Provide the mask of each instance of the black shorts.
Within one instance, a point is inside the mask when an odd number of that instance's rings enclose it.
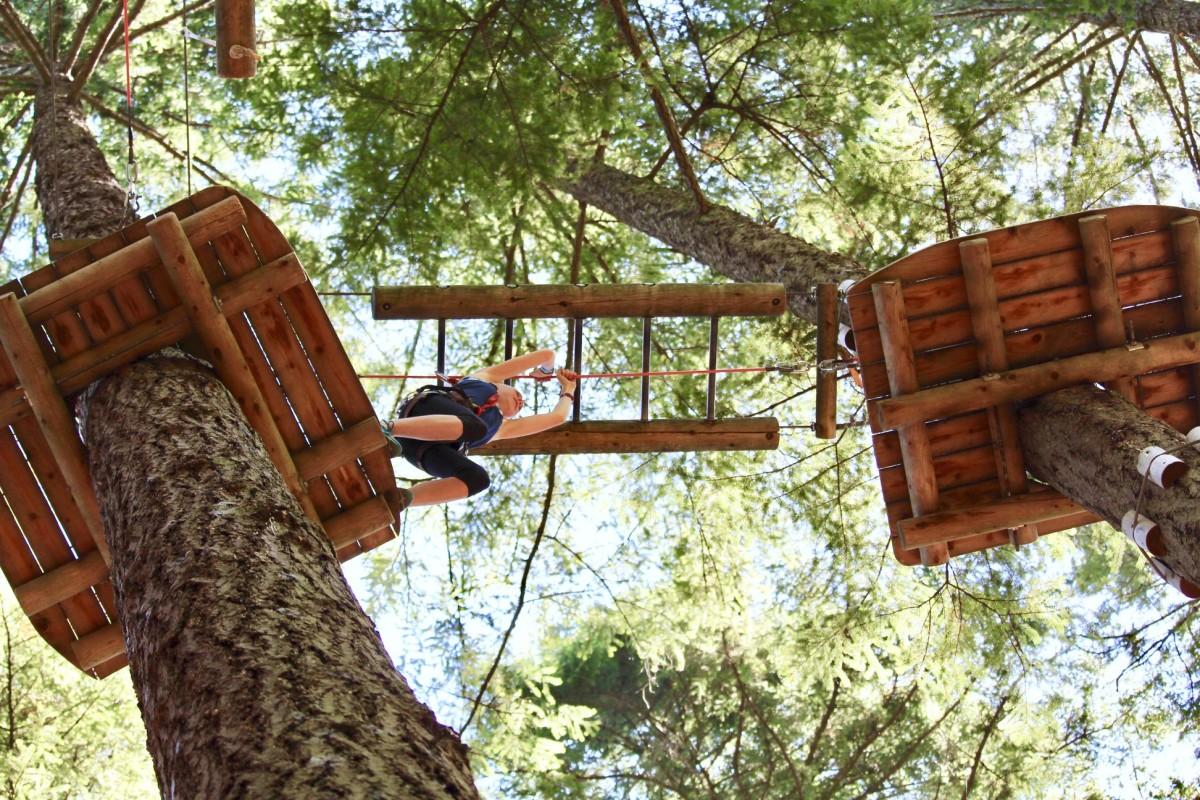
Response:
[[[486,429],[481,420],[466,407],[447,396],[430,392],[424,396],[410,409],[408,417],[435,415],[452,415],[463,419],[464,435],[456,440],[445,442],[435,442],[397,437],[405,459],[414,466],[436,478],[456,477],[467,484],[469,495],[477,494],[489,488],[490,480],[485,469],[467,457],[460,449],[463,441],[472,441],[482,436]]]

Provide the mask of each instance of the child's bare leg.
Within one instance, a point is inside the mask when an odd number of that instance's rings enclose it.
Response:
[[[469,493],[466,483],[458,478],[448,477],[419,483],[411,487],[413,500],[409,506],[423,506],[434,505],[467,498]]]
[[[461,418],[448,414],[434,414],[393,420],[390,424],[390,431],[396,437],[427,441],[440,441],[451,442],[463,436],[463,424]]]

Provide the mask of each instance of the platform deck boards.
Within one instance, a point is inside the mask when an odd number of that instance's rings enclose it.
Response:
[[[847,300],[873,436],[875,457],[888,514],[894,555],[904,564],[920,564],[917,551],[903,548],[896,523],[912,516],[898,434],[882,425],[876,403],[891,396],[872,286],[883,281],[900,282],[919,387],[925,389],[981,376],[959,247],[966,240],[987,239],[1008,367],[1018,368],[1101,350],[1092,308],[1078,220],[1104,214],[1111,239],[1112,262],[1123,324],[1137,342],[1188,332],[1184,322],[1171,222],[1199,214],[1188,209],[1160,206],[1130,206],[1083,213],[1002,229],[937,244],[905,257],[849,287]],[[943,510],[971,508],[1003,497],[993,457],[994,440],[985,409],[924,422]],[[1198,424],[1197,395],[1190,366],[1131,376],[1138,406],[1182,432]],[[995,531],[949,542],[951,557],[1010,543],[1006,531]],[[1037,526],[1043,534],[1097,519],[1081,509]]]
[[[295,454],[376,415],[312,286],[305,280],[229,319],[244,357],[289,450]],[[0,432],[0,519],[0,568],[15,588],[91,553],[95,547],[73,495],[54,461],[40,429],[24,407]],[[138,325],[179,307],[179,301],[160,262],[155,263],[39,323],[31,323],[48,368],[89,352]],[[161,211],[174,213],[182,220],[236,194],[247,216],[243,226],[192,246],[213,289],[294,252],[274,223],[249,200],[224,187],[210,187]],[[396,488],[391,463],[382,450],[373,450],[307,481],[307,495],[324,521]],[[72,643],[117,621],[112,586],[106,579],[30,616],[36,629],[57,650],[74,663]],[[23,297],[147,237],[146,225],[153,214],[2,287]],[[338,555],[344,560],[376,547],[397,535],[394,524],[339,546]],[[117,652],[85,671],[100,678],[125,665],[124,654]],[[0,351],[0,394],[18,388],[12,367]],[[201,356],[189,326],[177,344]],[[99,375],[133,359],[121,356]]]

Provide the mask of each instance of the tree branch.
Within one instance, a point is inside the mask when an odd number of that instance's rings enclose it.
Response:
[[[528,580],[536,556],[545,533],[555,488],[556,455],[551,455],[548,462],[547,485],[541,519],[528,555],[525,562],[519,587],[517,603],[496,655],[478,691],[467,719],[457,732],[459,736],[468,728],[476,715],[488,686],[500,663],[510,637],[516,625],[525,602]]]
[[[90,79],[104,54],[113,35],[122,18],[122,7],[118,4],[107,22],[101,31],[81,69],[75,73],[67,98],[69,102],[77,102],[86,84]]]
[[[51,69],[44,50],[21,20],[10,0],[0,0],[0,21],[8,31],[14,42],[20,46],[25,52],[32,64],[39,73],[43,81],[48,83],[51,78]]]
[[[93,0],[78,23],[69,45],[62,58],[62,68],[65,73],[69,74],[82,47],[85,38],[88,31],[98,15],[104,0]]]
[[[709,204],[703,194],[693,167],[684,147],[683,142],[672,113],[656,83],[647,61],[641,50],[622,0],[609,0],[609,4],[613,11],[624,38],[647,84],[654,104],[684,179],[695,198],[698,208],[702,214],[708,210]]]

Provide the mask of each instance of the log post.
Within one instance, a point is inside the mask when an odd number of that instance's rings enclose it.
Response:
[[[1117,290],[1115,272],[1112,260],[1111,241],[1106,216],[1094,215],[1078,219],[1084,259],[1084,264],[1092,308],[1097,341],[1100,348],[1111,348],[1124,344],[1127,340],[1122,318],[1122,309]],[[1118,392],[1132,403],[1137,403],[1137,396],[1133,381],[1130,377],[1120,377],[1106,383],[1108,387]]]
[[[217,74],[223,78],[248,78],[256,75],[258,56],[256,52],[255,15],[254,0],[217,0],[216,9]]]
[[[872,287],[892,397],[914,392],[919,389],[901,285],[898,281],[879,282]],[[903,463],[913,515],[917,517],[937,512],[939,503],[939,493],[930,446],[924,422],[917,421],[897,428]],[[943,542],[920,547],[921,562],[928,567],[944,563],[949,559],[948,548]]]
[[[1126,513],[1135,511],[1157,524],[1162,536],[1163,561],[1187,580],[1200,585],[1200,451],[1188,445],[1185,436],[1145,413],[1116,393],[1088,383],[1046,394],[1019,411],[1020,435],[1026,463],[1032,475],[1120,529]],[[1138,470],[1138,455],[1147,446],[1157,446],[1183,461],[1189,469],[1165,490],[1144,479]]]
[[[832,439],[837,435],[836,410],[837,370],[823,368],[822,364],[837,358],[838,312],[837,307],[838,289],[834,284],[824,283],[818,286],[817,309],[818,316],[817,339],[816,415],[814,429],[817,438]]]
[[[1170,227],[1176,260],[1176,267],[1182,299],[1184,325],[1191,330],[1200,330],[1200,220],[1189,215],[1172,223]],[[1189,370],[1192,376],[1193,390],[1198,413],[1200,413],[1200,365],[1192,365]]]
[[[148,223],[148,231],[193,325],[203,341],[217,373],[234,396],[250,424],[259,434],[267,451],[286,484],[312,520],[319,523],[320,518],[309,498],[292,459],[238,345],[175,213],[168,213]]]
[[[981,373],[985,375],[995,374],[1008,368],[1003,322],[1000,314],[987,238],[963,241],[959,246],[962,268]],[[987,409],[989,426],[1001,488],[1004,496],[1021,495],[1028,490],[1025,467],[1021,453],[1015,411],[1011,404],[1002,404]],[[1028,545],[1038,538],[1038,530],[1035,524],[1019,524],[1009,529],[1010,543],[1014,546]]]
[[[111,562],[98,503],[87,465],[85,450],[78,434],[75,419],[57,388],[31,328],[14,294],[0,295],[0,341],[63,477],[78,501],[79,507],[96,546],[106,564]]]

